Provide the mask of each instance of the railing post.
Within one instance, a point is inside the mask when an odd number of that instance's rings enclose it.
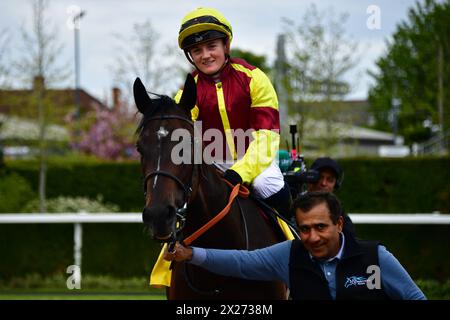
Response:
[[[74,223],[74,265],[79,266],[75,270],[74,276],[76,283],[81,283],[81,278],[82,256],[82,235],[83,231],[81,222],[76,222],[78,223]],[[80,210],[79,215],[86,214],[86,212],[81,211]]]

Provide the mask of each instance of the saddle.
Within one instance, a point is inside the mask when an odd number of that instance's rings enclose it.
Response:
[[[264,220],[267,222],[272,229],[276,233],[277,239],[280,242],[287,240],[299,239],[300,238],[296,232],[296,228],[293,224],[280,214],[272,207],[263,200],[255,196],[251,188],[247,188],[246,186],[241,186],[246,192],[245,197],[252,199],[259,208],[259,212]],[[223,176],[224,171],[220,168],[216,168],[218,173]],[[234,187],[230,182],[224,179],[230,188]]]

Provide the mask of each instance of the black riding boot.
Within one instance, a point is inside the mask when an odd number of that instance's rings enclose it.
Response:
[[[268,198],[264,199],[265,204],[266,203],[276,210],[277,212],[288,220],[290,220],[292,214],[291,211],[292,199],[290,190],[288,185],[285,183],[282,189]]]

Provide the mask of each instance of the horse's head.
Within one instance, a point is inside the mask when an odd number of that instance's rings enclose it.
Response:
[[[194,171],[192,157],[186,162],[180,164],[180,150],[176,149],[180,143],[179,139],[187,137],[193,140],[193,123],[191,119],[191,110],[196,104],[196,85],[193,77],[189,74],[186,80],[180,103],[176,104],[174,100],[166,96],[159,96],[155,99],[151,99],[141,81],[138,77],[133,87],[136,106],[143,117],[138,129],[137,149],[141,157],[141,165],[144,176],[144,183],[145,205],[143,212],[143,220],[153,237],[162,241],[172,240],[175,235],[177,220],[177,214],[184,213],[191,190]],[[189,141],[189,149],[193,145],[193,141]]]

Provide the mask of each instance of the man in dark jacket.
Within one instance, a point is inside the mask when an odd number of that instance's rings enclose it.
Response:
[[[320,177],[318,181],[314,183],[308,183],[308,192],[317,191],[322,191],[333,192],[337,191],[341,188],[343,180],[344,174],[343,170],[339,165],[336,160],[328,157],[320,157],[315,160],[310,167],[310,170],[314,170],[318,172]]]
[[[310,170],[314,170],[318,172],[320,177],[318,181],[314,183],[308,183],[307,192],[321,191],[330,193],[338,191],[342,186],[344,178],[344,172],[337,162],[337,161],[331,158],[327,157],[320,157],[315,160],[311,165]],[[350,233],[354,236],[356,236],[355,228],[353,223],[344,210],[342,213],[344,220],[344,233]]]
[[[286,241],[265,248],[252,251],[240,250],[223,250],[185,247],[177,243],[174,252],[165,252],[165,260],[186,261],[218,274],[253,280],[282,280],[289,288],[291,297],[296,300],[325,299],[389,299],[422,300],[426,298],[396,258],[383,246],[377,242],[356,240],[351,234],[343,233],[343,223],[342,211],[339,201],[331,192],[309,192],[298,197],[294,203],[295,215],[301,240]]]

